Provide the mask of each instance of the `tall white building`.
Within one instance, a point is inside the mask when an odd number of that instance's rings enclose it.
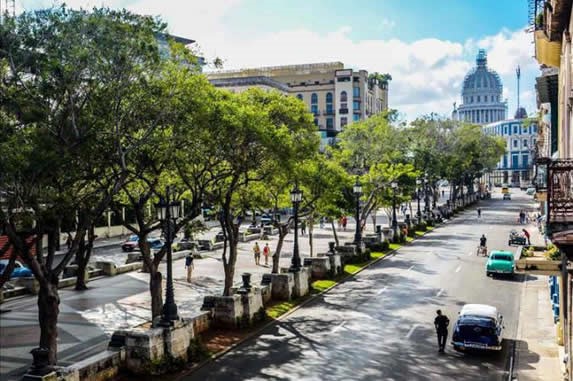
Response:
[[[476,67],[469,72],[464,79],[462,91],[462,103],[456,108],[454,103],[454,109],[452,115],[452,119],[483,125],[489,123],[505,120],[507,112],[507,106],[506,102],[502,100],[503,86],[499,76],[496,72],[487,67],[487,55],[485,50],[479,50],[476,60]]]

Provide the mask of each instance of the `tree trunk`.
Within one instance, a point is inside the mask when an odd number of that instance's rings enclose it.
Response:
[[[224,285],[223,296],[227,296],[231,295],[231,289],[233,286],[235,270],[235,265],[238,252],[237,247],[238,243],[237,238],[234,233],[229,242],[229,258],[227,262],[224,261],[224,270],[225,274]]]
[[[375,233],[376,231],[376,212],[373,212],[371,215],[373,230]]]
[[[78,252],[77,263],[78,267],[78,271],[76,281],[75,290],[87,290],[86,279],[86,272],[89,262],[93,248],[93,243],[95,239],[95,228],[93,225],[88,229],[87,234],[88,236],[87,243],[82,238],[82,247]],[[81,250],[82,254],[80,258],[79,254]]]
[[[162,273],[152,266],[149,270],[150,277],[150,281],[149,286],[151,298],[151,304],[152,320],[157,317],[161,316],[163,304],[162,293]]]
[[[334,221],[334,219],[331,220],[331,225],[336,246],[340,246],[339,244],[339,240],[336,229]]]
[[[313,228],[314,222],[312,218],[310,218],[308,219],[309,243],[310,257],[313,257]]]
[[[49,361],[50,365],[57,365],[57,349],[58,333],[57,324],[59,312],[59,307],[60,299],[58,293],[58,279],[56,278],[54,283],[45,280],[40,283],[38,298],[38,313],[40,329],[40,347],[45,348],[49,350]]]
[[[285,238],[288,233],[289,229],[289,228],[288,224],[284,224],[286,225],[279,226],[279,237],[275,251],[275,252],[272,258],[273,265],[272,269],[272,273],[277,274],[279,273],[280,255],[284,241]]]

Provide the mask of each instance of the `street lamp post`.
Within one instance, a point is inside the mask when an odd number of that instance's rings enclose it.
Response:
[[[355,237],[354,242],[357,247],[360,247],[362,238],[361,236],[360,219],[360,197],[362,193],[362,186],[357,175],[356,181],[353,187],[353,192],[356,197],[356,226]]]
[[[428,188],[429,182],[427,178],[427,173],[424,178],[424,198],[425,196],[424,204],[425,202],[424,212],[426,216],[427,219],[429,215],[429,195]]]
[[[293,205],[294,213],[294,236],[293,255],[289,271],[294,272],[300,271],[301,267],[301,259],[299,254],[298,241],[298,209],[299,205],[302,200],[302,191],[298,188],[298,184],[295,184],[295,186],[291,192],[291,201]]]
[[[421,219],[421,210],[420,201],[421,191],[420,186],[422,182],[420,179],[418,179],[416,180],[417,188],[417,211],[418,223],[420,223]]]
[[[393,190],[393,199],[392,204],[393,208],[392,221],[392,227],[395,233],[397,231],[398,221],[397,223],[396,208],[396,194],[398,186],[398,182],[392,181],[391,186]]]
[[[167,262],[167,280],[165,302],[162,309],[162,313],[160,322],[160,326],[168,327],[173,325],[173,322],[179,319],[178,314],[178,309],[174,299],[172,264],[172,242],[173,238],[172,227],[179,216],[180,212],[180,202],[171,200],[170,187],[166,187],[166,197],[161,199],[156,205],[157,215],[163,226],[164,234],[166,238]]]

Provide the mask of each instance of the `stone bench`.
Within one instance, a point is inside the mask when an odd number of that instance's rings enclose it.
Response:
[[[310,257],[304,258],[304,266],[310,268],[312,279],[326,279],[330,277],[332,273],[331,268],[330,259],[325,256],[321,257]]]
[[[261,237],[260,233],[248,234],[244,233],[240,233],[239,236],[239,242],[247,242],[260,239]]]

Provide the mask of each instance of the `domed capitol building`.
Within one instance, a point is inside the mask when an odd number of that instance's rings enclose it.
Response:
[[[464,120],[476,124],[482,125],[506,119],[507,110],[507,106],[506,102],[502,100],[503,85],[498,74],[487,67],[487,56],[485,50],[481,49],[478,53],[476,61],[476,67],[470,72],[466,76],[463,83],[462,94],[462,103],[457,109],[454,103],[454,108],[452,116],[454,120]]]

